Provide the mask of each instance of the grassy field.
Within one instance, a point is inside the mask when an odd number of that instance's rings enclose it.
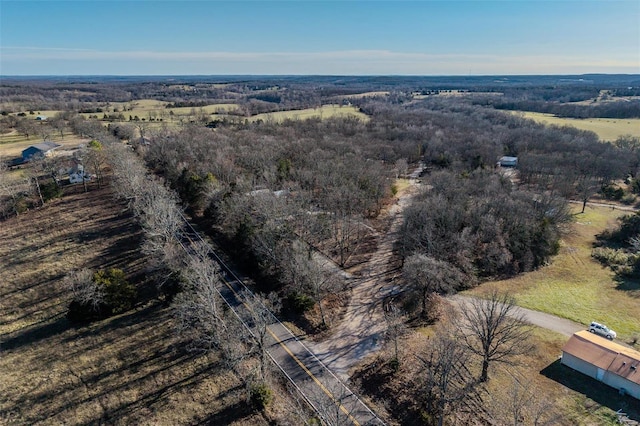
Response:
[[[0,135],[0,157],[19,157],[24,149],[34,144],[40,143],[43,141],[41,137],[37,135],[32,135],[28,139],[14,131],[10,133]],[[82,144],[86,144],[89,140],[88,138],[81,138],[69,132],[65,132],[62,138],[59,133],[55,132],[46,140],[55,142],[62,145],[58,150],[66,150],[75,148]]]
[[[336,96],[336,98],[356,99],[360,99],[368,97],[384,96],[388,96],[390,92],[386,91],[370,91],[372,92],[367,92],[355,94],[347,95]]]
[[[600,139],[607,141],[612,141],[623,135],[631,135],[640,138],[640,119],[622,119],[600,118],[580,119],[556,117],[555,115],[534,112],[518,111],[514,113],[547,125],[566,126],[572,126],[582,130],[592,131],[596,133]]]
[[[63,277],[74,269],[91,268],[120,267],[137,283],[139,293],[149,292],[152,285],[144,280],[144,265],[139,248],[141,236],[138,228],[119,203],[114,202],[109,190],[93,188],[90,192],[70,194],[45,206],[0,223],[0,378],[0,425],[27,425],[99,424],[122,425],[143,424],[166,425],[189,424],[263,425],[270,423],[247,404],[245,386],[220,363],[216,355],[198,355],[186,352],[176,335],[169,307],[152,297],[144,297],[134,310],[109,319],[82,326],[71,325],[64,316],[71,296],[62,283]]]
[[[137,116],[140,120],[144,119],[149,126],[158,126],[164,124],[175,125],[187,119],[195,114],[205,113],[213,118],[218,117],[224,117],[230,112],[237,110],[238,104],[213,104],[200,107],[186,107],[166,108],[167,102],[147,99],[128,102],[114,102],[103,108],[105,112],[93,113],[81,113],[86,118],[96,116],[101,120],[104,115],[123,114],[125,122],[136,123],[128,119]],[[312,108],[299,110],[281,111],[259,114],[247,118],[250,122],[259,120],[281,122],[287,119],[296,120],[303,120],[311,118],[355,117],[365,121],[369,119],[367,115],[361,112],[354,106],[324,105],[319,108]],[[24,137],[14,133],[10,135],[0,135],[0,145],[22,140],[24,142]],[[53,116],[60,111],[42,111],[43,115]],[[31,137],[25,147],[38,140],[38,137]],[[231,116],[231,119],[243,119],[243,117]],[[376,94],[362,94],[362,96],[372,96]],[[56,139],[54,134],[52,140]]]
[[[188,117],[194,112],[197,114],[202,111],[208,114],[222,114],[236,110],[238,106],[235,104],[213,104],[200,107],[184,107],[166,108],[167,102],[157,100],[146,99],[127,102],[116,102],[110,103],[103,113],[85,113],[84,116],[97,115],[99,119],[105,114],[118,114],[122,113],[126,119],[137,116],[141,119],[149,120],[151,118],[158,119],[162,118],[163,122],[177,122],[182,118]],[[118,113],[113,110],[118,108]]]
[[[572,232],[562,239],[559,254],[551,260],[550,264],[536,271],[506,280],[484,284],[470,293],[484,294],[494,287],[511,293],[515,296],[518,304],[524,307],[549,313],[587,325],[592,321],[602,322],[618,332],[619,340],[628,341],[635,335],[640,335],[640,283],[617,281],[610,270],[591,258],[592,245],[595,240],[595,235],[616,223],[616,218],[625,213],[606,207],[594,207],[588,206],[584,214],[579,213],[580,209],[575,206],[575,222],[572,226]]]
[[[303,120],[311,118],[317,118],[324,119],[336,117],[354,117],[364,121],[369,119],[367,115],[358,111],[356,107],[350,106],[328,105],[324,105],[319,108],[312,108],[300,110],[284,111],[273,112],[271,113],[258,114],[249,118],[250,121],[255,121],[257,120],[281,122],[287,119],[296,120]]]

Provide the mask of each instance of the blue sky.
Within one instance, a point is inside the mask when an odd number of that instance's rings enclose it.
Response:
[[[442,75],[640,73],[640,1],[585,0],[419,1],[232,1],[80,1],[0,1],[0,75],[138,75],[309,74],[358,75]]]

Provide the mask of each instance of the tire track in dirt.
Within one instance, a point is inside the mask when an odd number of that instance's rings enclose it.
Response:
[[[396,276],[400,276],[398,256],[393,253],[393,246],[401,226],[403,217],[402,213],[416,191],[417,183],[412,179],[409,187],[386,212],[390,225],[388,231],[378,236],[377,249],[360,271],[360,275],[353,278],[351,297],[341,322],[333,325],[334,332],[324,341],[310,344],[314,353],[336,374],[345,379],[349,377],[349,371],[364,358],[380,349],[383,342],[385,323],[382,304],[384,298],[394,291]]]

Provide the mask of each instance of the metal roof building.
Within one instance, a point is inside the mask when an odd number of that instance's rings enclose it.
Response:
[[[606,339],[584,330],[574,334],[565,345],[562,350],[562,364],[593,378],[637,399],[640,399],[640,352],[633,349]]]

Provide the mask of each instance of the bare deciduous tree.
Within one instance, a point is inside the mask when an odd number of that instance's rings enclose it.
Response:
[[[96,140],[92,140],[88,145],[84,154],[85,162],[91,166],[93,172],[95,173],[98,186],[99,189],[103,182],[103,171],[107,163],[107,157],[102,143]]]
[[[212,261],[195,256],[191,258],[185,274],[190,287],[177,296],[174,306],[177,325],[179,334],[185,336],[190,342],[190,348],[207,351],[220,349],[224,345],[225,341],[227,323],[225,319],[225,313],[222,307],[224,303],[216,287],[220,285],[219,269]]]
[[[303,292],[312,298],[318,305],[321,316],[322,326],[328,327],[325,311],[322,303],[325,298],[339,286],[339,278],[331,269],[330,261],[322,258],[320,254],[316,253],[310,256],[301,243],[296,241],[291,245],[291,252],[287,260],[285,269],[287,278],[293,283],[295,290]]]
[[[401,309],[391,301],[384,306],[384,316],[387,327],[386,334],[387,339],[393,343],[394,347],[394,359],[399,363],[399,351],[398,342],[406,327],[405,324],[405,318]]]
[[[70,289],[74,300],[80,304],[86,306],[91,306],[93,310],[97,310],[101,303],[103,303],[105,295],[103,286],[102,286],[95,281],[93,272],[87,269],[81,269],[81,270],[73,272],[66,276],[64,280],[65,285]]]
[[[267,353],[269,329],[268,327],[276,321],[272,311],[279,309],[279,303],[275,293],[270,294],[266,300],[257,294],[246,291],[241,293],[241,298],[247,308],[248,315],[248,319],[247,323],[250,324],[253,334],[251,339],[254,347],[254,351],[257,355],[259,360],[259,366],[260,378],[263,382],[267,380],[267,364],[268,360]]]
[[[312,403],[322,420],[322,424],[337,426],[343,426],[357,424],[354,420],[353,415],[357,408],[357,400],[351,392],[340,383],[336,381],[323,382],[323,387],[315,386],[308,390],[307,394]]]
[[[511,364],[514,356],[528,352],[531,348],[528,342],[532,329],[524,323],[523,315],[517,311],[513,297],[493,291],[487,299],[472,299],[462,309],[464,320],[459,322],[460,335],[469,351],[481,357],[482,361],[482,369],[479,379],[480,383],[488,380],[488,368],[491,363],[496,362]]]
[[[0,213],[5,217],[15,213],[17,217],[20,213],[20,209],[19,202],[22,197],[22,194],[30,193],[30,186],[29,177],[10,173],[5,162],[0,161]]]
[[[469,349],[457,338],[450,322],[442,322],[438,328],[429,350],[425,356],[418,356],[419,361],[423,362],[425,374],[423,387],[427,406],[427,411],[433,416],[430,423],[442,426],[448,415],[461,409],[462,405],[471,405],[479,399],[477,384],[468,366]]]
[[[422,254],[414,254],[406,259],[403,269],[404,276],[410,288],[419,295],[421,302],[423,316],[427,315],[427,302],[429,297],[432,293],[443,294],[449,293],[460,287],[466,280],[470,279],[464,274],[448,262],[441,261]]]

